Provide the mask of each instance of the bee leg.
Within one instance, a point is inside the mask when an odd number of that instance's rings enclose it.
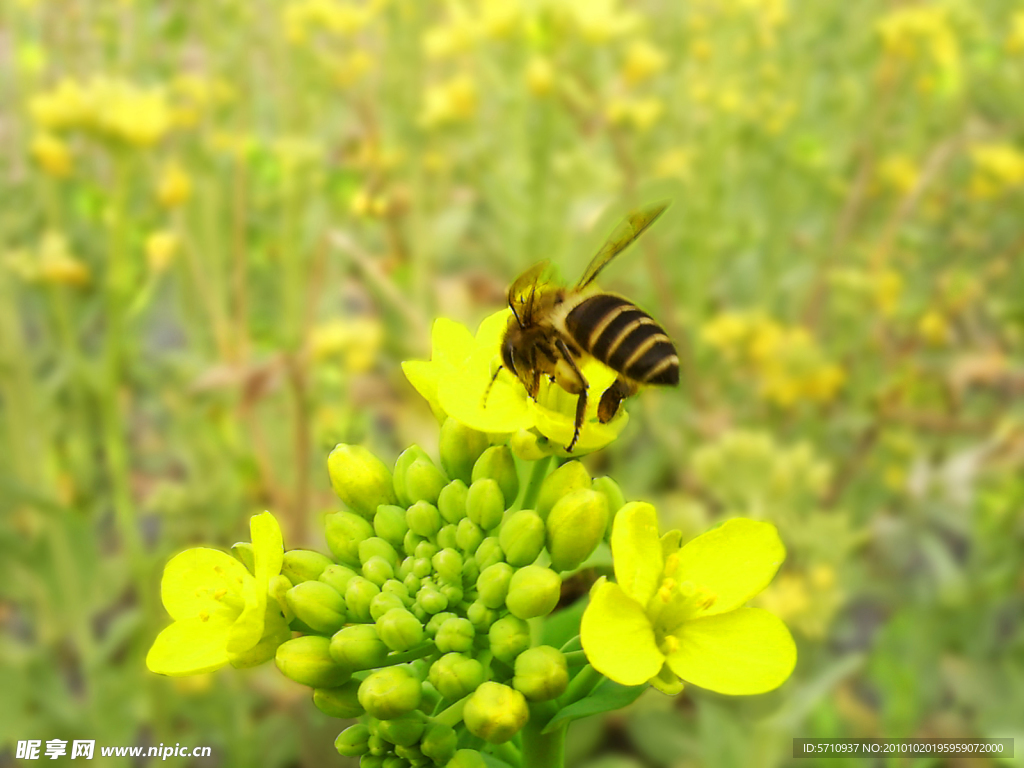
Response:
[[[615,416],[622,400],[633,395],[637,392],[637,386],[620,376],[602,395],[598,408],[598,418],[601,423],[607,423]]]
[[[499,366],[491,378],[483,396],[482,407],[486,408],[487,401],[491,390],[498,376],[504,367],[504,365],[499,365]]]
[[[563,387],[573,394],[578,394],[573,437],[566,449],[567,452],[571,453],[579,438],[584,421],[588,397],[589,384],[577,365],[575,360],[562,340],[558,339],[555,344],[574,375],[576,381],[570,382],[576,386]],[[576,388],[578,392],[571,392]]]

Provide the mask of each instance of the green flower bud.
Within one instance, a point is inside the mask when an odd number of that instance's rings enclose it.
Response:
[[[489,478],[496,481],[501,491],[504,502],[504,508],[512,507],[519,494],[519,484],[518,473],[514,459],[508,447],[504,445],[490,447],[484,452],[474,466],[472,474],[473,484],[482,479]]]
[[[378,667],[387,659],[388,648],[381,639],[374,624],[358,624],[344,628],[336,633],[329,642],[329,651],[331,656],[339,665],[355,671]]]
[[[439,495],[437,505],[442,518],[448,523],[457,525],[466,515],[466,500],[468,493],[468,486],[461,480],[454,480],[446,486]]]
[[[356,514],[349,512],[340,512],[327,515],[325,519],[325,530],[328,546],[337,561],[344,565],[357,568],[362,564],[359,558],[359,545],[364,539],[373,536],[373,529],[369,522]]]
[[[406,586],[403,582],[396,579],[389,579],[381,587],[382,593],[396,595],[404,606],[411,605],[412,599]]]
[[[384,768],[385,759],[383,754],[372,754],[364,755],[360,758],[359,764],[360,768]],[[374,739],[378,737],[372,733],[369,742],[373,750]],[[380,744],[385,743],[380,738]],[[383,750],[382,746],[377,749]]]
[[[539,702],[553,699],[565,692],[569,680],[566,659],[562,652],[550,646],[538,646],[525,651],[516,658],[514,667],[515,675],[512,683],[514,688],[519,691],[530,701]]]
[[[510,583],[514,570],[508,563],[495,563],[482,571],[477,581],[477,587],[480,601],[488,608],[499,609],[504,606]]]
[[[281,611],[286,622],[291,622],[294,618],[294,613],[288,604],[285,596],[288,590],[292,588],[291,582],[281,574],[277,574],[270,579],[268,586],[268,597],[274,600],[274,601]]]
[[[435,637],[437,633],[445,622],[452,618],[457,618],[457,614],[446,611],[433,615],[426,625],[426,631],[431,637]]]
[[[385,614],[392,609],[405,609],[405,605],[399,597],[390,593],[386,593],[382,591],[371,600],[370,609],[371,618],[376,622]]]
[[[372,599],[381,591],[376,584],[365,578],[357,576],[349,580],[344,597],[349,614],[354,621],[364,623],[371,621],[370,606]]]
[[[331,560],[321,553],[310,550],[297,549],[284,552],[281,573],[289,579],[294,586],[304,581],[317,580],[326,567],[333,564]]]
[[[463,586],[475,585],[478,578],[480,570],[477,564],[474,556],[469,556],[464,559],[462,572],[463,582]]]
[[[316,707],[329,716],[342,719],[348,719],[361,716],[364,711],[357,698],[357,692],[360,684],[359,680],[351,680],[342,686],[331,688],[318,688],[314,690],[313,700]]]
[[[421,682],[404,666],[393,666],[374,671],[360,685],[358,696],[359,702],[370,715],[382,720],[386,720],[399,717],[413,711],[419,706],[422,694]]]
[[[498,537],[488,537],[481,542],[476,551],[474,557],[481,572],[491,565],[504,561],[504,552],[501,548]]]
[[[363,577],[379,587],[389,580],[393,579],[395,574],[391,563],[381,556],[372,556],[364,562],[361,570]]]
[[[492,624],[498,619],[499,613],[498,611],[489,607],[479,599],[468,607],[467,612],[467,617],[473,625],[477,632],[482,633],[488,632]]]
[[[448,483],[448,479],[441,470],[437,468],[431,460],[427,459],[418,459],[411,464],[405,473],[405,489],[407,494],[412,501],[423,500],[433,505],[437,502],[441,491]]]
[[[505,685],[489,681],[480,685],[466,704],[463,714],[463,720],[469,732],[491,743],[498,744],[508,741],[524,726],[529,718],[529,709],[523,694]]]
[[[551,559],[551,568],[556,571],[572,571],[587,559],[604,537],[609,517],[606,497],[595,490],[579,489],[565,495],[555,505],[547,517],[547,546]]]
[[[411,768],[411,763],[410,761],[395,754],[382,757],[384,758],[380,768]]]
[[[429,541],[424,540],[419,542],[417,545],[414,553],[417,558],[423,558],[429,560],[438,552],[438,548],[436,545]]]
[[[396,549],[402,546],[404,537],[408,530],[408,526],[405,517],[405,509],[395,505],[380,505],[373,519],[373,527],[377,536],[385,540]]]
[[[456,539],[457,545],[463,552],[470,553],[474,552],[485,537],[485,533],[481,527],[468,518],[463,518],[458,524],[457,528]]]
[[[364,447],[340,444],[330,454],[328,460],[328,469],[332,486],[336,494],[352,511],[366,519],[371,519],[380,504],[395,504],[397,500],[390,471],[378,458]]]
[[[418,501],[409,507],[406,516],[406,520],[410,530],[420,537],[427,538],[435,537],[441,526],[441,517],[434,504],[426,501]]]
[[[489,530],[497,526],[501,521],[505,508],[505,501],[500,487],[496,481],[490,478],[482,478],[477,480],[470,486],[467,497],[467,516],[475,523],[485,530]]]
[[[429,456],[423,449],[416,445],[412,445],[399,456],[396,462],[393,481],[395,493],[401,506],[406,508],[419,499],[418,497],[411,497],[406,486],[406,473],[413,463],[418,460],[430,461]]]
[[[417,595],[416,602],[427,614],[435,614],[445,610],[448,606],[448,598],[442,593],[435,588],[423,587]]]
[[[456,752],[454,756],[447,764],[445,768],[488,768],[486,763],[478,750],[462,749]]]
[[[438,546],[444,549],[454,549],[458,548],[457,533],[458,527],[453,524],[446,524],[439,530],[436,538]]]
[[[444,583],[440,586],[439,590],[448,600],[450,606],[457,606],[462,603],[464,596],[464,591],[462,587],[456,584]]]
[[[253,545],[249,542],[237,542],[231,546],[231,553],[244,565],[251,575],[255,575],[254,554]]]
[[[441,550],[433,556],[431,560],[434,572],[443,580],[455,584],[461,583],[462,573],[463,559],[460,553],[454,549],[447,548]]]
[[[418,545],[424,541],[424,538],[409,530],[406,534],[403,540],[403,550],[407,556],[413,555]]]
[[[361,563],[365,563],[370,559],[374,557],[379,557],[385,560],[393,567],[397,567],[400,561],[397,551],[388,541],[383,538],[375,536],[371,536],[363,540],[358,547],[358,552]]]
[[[421,589],[422,583],[421,578],[414,573],[409,573],[402,582],[410,595],[415,595]]]
[[[485,679],[485,671],[483,665],[477,660],[460,653],[447,653],[432,664],[428,676],[428,680],[443,697],[453,701],[457,701],[476,689]]]
[[[398,746],[409,747],[418,743],[426,728],[426,723],[422,714],[415,711],[400,717],[384,720],[379,724],[378,731],[385,740]]]
[[[333,564],[326,567],[319,577],[319,581],[327,584],[343,595],[346,591],[349,581],[358,575],[355,571],[342,565]]]
[[[543,519],[533,510],[521,510],[509,516],[503,524],[499,533],[499,542],[509,564],[518,567],[531,564],[537,559],[545,544],[546,529]]]
[[[425,579],[433,573],[431,561],[429,557],[415,557],[413,561],[412,572],[414,575],[420,579]]]
[[[545,567],[531,565],[520,569],[512,575],[506,600],[506,604],[511,614],[521,619],[527,619],[545,616],[555,608],[560,597],[561,587],[561,580],[557,573]]]
[[[566,494],[579,489],[590,489],[592,482],[588,472],[579,460],[566,463],[551,473],[542,483],[536,503],[536,511],[545,521],[549,513],[558,501]]]
[[[486,434],[474,430],[449,417],[440,429],[439,445],[441,464],[448,476],[469,483],[471,479],[474,465],[488,447],[489,442]]]
[[[595,478],[592,483],[592,490],[596,491],[605,496],[608,506],[609,514],[611,519],[625,503],[625,499],[620,487],[611,477],[603,476],[604,477]]]
[[[318,633],[332,634],[341,628],[346,620],[346,605],[341,595],[332,587],[322,581],[303,581],[285,592],[286,602],[297,618]]]
[[[495,657],[510,665],[518,655],[530,647],[531,642],[529,625],[522,619],[512,616],[505,616],[491,624],[488,634],[490,648]]]
[[[350,679],[351,673],[349,669],[338,664],[329,652],[331,641],[327,638],[315,635],[308,635],[289,640],[278,647],[276,654],[276,664],[283,674],[294,681],[315,688],[327,688],[340,686]]]
[[[442,723],[432,723],[426,729],[420,745],[420,749],[424,755],[432,760],[438,765],[444,765],[450,761],[456,753],[458,738],[454,729]]]
[[[395,745],[393,758],[403,762],[393,764],[394,768],[432,768],[431,760],[423,756],[423,754],[416,745],[411,746]],[[383,768],[393,768],[390,764]]]
[[[406,651],[418,645],[423,641],[424,631],[422,623],[412,614],[403,608],[392,608],[377,619],[376,626],[380,638],[392,651],[401,652]]]
[[[365,755],[368,750],[368,742],[370,734],[369,729],[365,724],[360,723],[349,727],[340,733],[335,742],[335,746],[340,755],[350,757]]]
[[[435,637],[435,643],[439,651],[443,653],[452,652],[458,652],[463,653],[468,652],[472,649],[475,636],[475,631],[471,622],[464,618],[456,617],[449,619],[442,624]]]
[[[551,455],[554,446],[545,438],[531,430],[522,429],[515,433],[509,441],[508,445],[514,456],[523,461],[536,461]]]

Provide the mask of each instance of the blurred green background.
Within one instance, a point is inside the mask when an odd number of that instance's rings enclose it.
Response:
[[[305,0],[3,0],[0,21],[0,765],[20,739],[96,739],[98,745],[209,744],[215,766],[344,766],[331,744],[342,725],[317,712],[302,689],[268,667],[170,681],[145,671],[144,653],[167,618],[159,602],[159,575],[169,555],[198,543],[224,547],[247,536],[248,515],[269,508],[282,520],[287,546],[323,548],[320,515],[337,507],[324,465],[336,442],[364,443],[389,460],[414,441],[435,452],[437,423],[400,371],[400,360],[428,356],[431,318],[444,315],[472,325],[502,305],[507,284],[531,262],[550,257],[573,280],[616,221],[637,205],[670,196],[674,204],[642,241],[602,276],[604,287],[630,297],[664,324],[681,348],[684,382],[678,391],[649,390],[627,403],[633,418],[619,441],[585,460],[592,472],[613,474],[630,497],[656,501],[664,523],[690,537],[737,513],[776,522],[790,553],[783,570],[759,602],[785,618],[801,655],[794,677],[776,693],[736,700],[690,688],[674,699],[650,691],[627,710],[573,726],[569,764],[604,768],[814,765],[790,758],[793,736],[1013,736],[1024,750],[1024,2],[1004,0],[930,2],[754,0],[502,0],[453,2]]]

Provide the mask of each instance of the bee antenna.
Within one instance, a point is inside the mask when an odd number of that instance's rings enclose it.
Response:
[[[513,305],[509,304],[510,308],[512,311],[520,328],[522,329],[523,325],[521,320]]]

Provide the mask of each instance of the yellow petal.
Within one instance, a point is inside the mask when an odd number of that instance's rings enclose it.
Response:
[[[201,612],[209,615],[222,614],[233,620],[241,613],[243,585],[252,578],[241,563],[234,558],[220,551],[207,548],[194,548],[178,554],[166,564],[161,584],[161,592],[163,604],[172,618],[179,621],[198,616]],[[230,604],[225,602],[225,597],[234,602]]]
[[[687,581],[712,593],[716,598],[699,615],[715,615],[734,610],[762,591],[770,582],[785,558],[786,553],[775,526],[769,523],[740,518],[726,521],[723,525],[692,540],[679,551],[679,566],[672,575],[681,584]]]
[[[250,530],[254,553],[255,563],[255,577],[263,586],[264,597],[269,579],[279,574],[283,563],[283,537],[281,529],[277,520],[271,513],[265,512],[254,516],[250,520]]]
[[[475,346],[480,347],[486,347],[493,348],[494,355],[498,353],[501,341],[508,327],[509,321],[513,316],[511,310],[507,308],[489,316],[483,320],[478,328],[475,338]]]
[[[421,361],[402,361],[402,368],[408,380],[419,393],[430,405],[432,410],[440,420],[444,415],[438,396],[438,381],[441,364],[437,363]]]
[[[669,667],[683,680],[707,689],[730,695],[747,695],[761,693],[775,689],[789,677],[796,663],[796,648],[791,635],[781,620],[767,611],[753,608],[741,608],[730,613],[703,617],[685,622],[675,636],[679,641],[679,648],[668,657]]]
[[[641,605],[632,600],[618,585],[602,579],[596,583],[591,593],[591,601],[585,611],[581,622],[580,639],[587,657],[593,668],[610,679],[624,685],[640,685],[657,675],[663,664],[664,657],[657,647],[652,627]]]
[[[481,346],[469,356],[459,368],[441,372],[438,387],[440,405],[452,418],[476,430],[491,433],[509,433],[533,427],[533,417],[527,405],[527,398],[523,386],[509,374],[502,371],[489,393],[485,404],[484,397],[491,379],[490,366],[494,356],[494,351]]]
[[[439,363],[447,363],[457,367],[469,356],[476,346],[473,337],[465,326],[447,318],[442,317],[435,320],[432,329],[431,337],[432,345],[432,362]]]
[[[658,522],[655,508],[646,502],[630,502],[622,507],[614,519],[611,541],[616,579],[624,593],[641,605],[646,606],[660,584],[663,566],[661,543],[658,536]]]
[[[157,637],[147,656],[146,663],[148,668],[155,673],[171,676],[180,676],[198,674],[215,670],[228,664],[227,637],[232,622],[224,617],[212,616],[207,620],[192,618],[177,621],[162,631]]]

